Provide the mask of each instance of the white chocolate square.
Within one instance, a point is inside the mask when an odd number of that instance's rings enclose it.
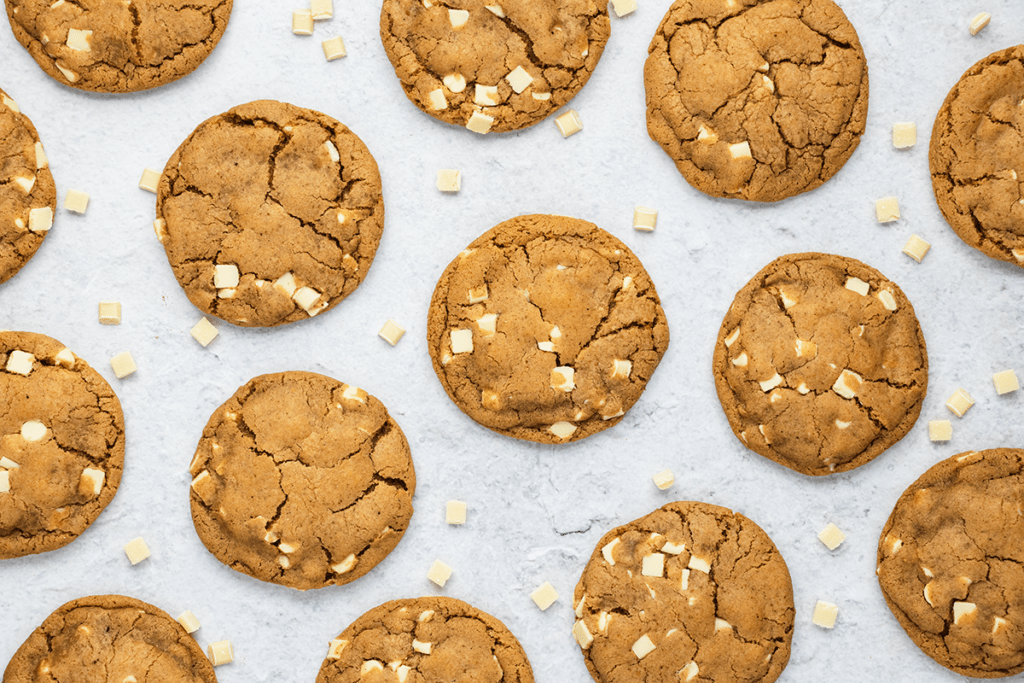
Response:
[[[412,642],[412,648],[413,650],[422,654],[430,654],[432,650],[432,642],[423,642],[418,640],[414,638]]]
[[[397,322],[389,318],[377,334],[387,341],[391,346],[395,346],[405,333],[406,330],[400,326]]]
[[[316,21],[329,19],[333,17],[333,0],[310,0],[310,10],[312,18]]]
[[[991,19],[991,14],[986,12],[981,12],[972,18],[969,27],[970,35],[975,35],[988,25]]]
[[[292,16],[292,32],[297,35],[312,35],[314,28],[314,21],[310,10],[301,9],[299,10],[294,10]]]
[[[555,123],[564,139],[582,130],[583,126],[579,115],[574,109],[570,109],[555,119]]]
[[[69,28],[66,43],[67,47],[75,51],[80,51],[87,52],[91,51],[90,38],[93,32],[90,30],[82,30]]]
[[[326,61],[332,61],[347,56],[347,50],[342,36],[336,36],[322,42],[322,48]]]
[[[742,143],[729,144],[729,152],[732,158],[737,160],[740,159],[748,159],[752,158],[752,155],[748,141],[743,141]]]
[[[331,566],[332,571],[337,574],[344,574],[352,570],[357,563],[357,559],[354,553],[351,553],[344,558],[341,562]]]
[[[632,362],[628,360],[617,359],[613,359],[611,375],[612,379],[627,379],[630,377],[632,366]]]
[[[31,373],[35,359],[33,354],[19,350],[13,350],[8,357],[5,369],[9,372],[22,375],[27,376]]]
[[[430,103],[432,109],[436,111],[447,109],[448,104],[443,88],[438,88],[429,92],[428,96]]]
[[[647,634],[643,634],[632,646],[631,649],[638,659],[642,659],[653,651],[656,647]]]
[[[812,618],[812,623],[819,626],[830,629],[834,627],[838,613],[838,607],[834,604],[819,600],[815,605]]]
[[[291,299],[297,288],[294,276],[291,272],[287,272],[274,281],[273,286]]]
[[[652,231],[656,228],[658,210],[643,206],[636,206],[634,210],[633,225],[634,229],[644,231]]]
[[[637,0],[610,0],[617,17],[622,17],[634,12],[637,8]]]
[[[845,368],[832,386],[832,390],[844,398],[848,399],[852,399],[857,395],[857,391],[864,379],[858,374]]]
[[[920,263],[929,250],[931,245],[914,233],[907,241],[902,250],[902,252]]]
[[[699,667],[696,662],[692,661],[681,669],[679,673],[683,682],[686,683],[696,677],[699,672]],[[720,620],[716,619],[716,631],[720,630],[717,625]]]
[[[224,288],[234,288],[238,286],[240,278],[238,267],[233,264],[214,265],[213,282],[215,287],[219,289]]]
[[[807,357],[812,358],[816,357],[817,347],[816,343],[797,339],[795,342],[795,352],[798,357]]]
[[[48,166],[48,160],[41,142],[35,142],[34,149],[36,161],[36,169],[38,170]]]
[[[494,106],[500,103],[500,98],[497,86],[489,86],[478,83],[475,86],[474,103],[483,106]]]
[[[197,617],[189,610],[186,610],[175,620],[184,628],[187,633],[191,634],[198,630],[201,626],[201,624]]]
[[[759,385],[762,391],[766,393],[779,386],[784,383],[784,379],[776,372],[772,377],[762,381],[759,381]]]
[[[717,134],[711,129],[703,125],[701,125],[698,132],[697,140],[704,144],[710,145],[716,143],[718,139]]]
[[[159,183],[161,176],[160,172],[147,167],[143,169],[143,173],[139,182],[139,188],[153,193],[157,193]]]
[[[50,206],[33,208],[29,211],[29,230],[33,232],[45,232],[51,229],[53,222],[53,212]]]
[[[233,661],[233,651],[232,644],[227,640],[210,643],[208,646],[207,653],[209,659],[214,666],[218,666],[229,663]]]
[[[190,330],[191,335],[201,346],[206,347],[218,336],[219,332],[213,324],[204,316]]]
[[[950,397],[946,402],[946,407],[958,417],[962,417],[970,408],[975,402],[969,394],[963,388],[958,388]]]
[[[101,324],[110,325],[119,325],[121,322],[121,304],[117,301],[100,301],[98,304],[98,319]]]
[[[105,477],[105,473],[103,470],[85,467],[80,477],[79,488],[80,493],[85,495],[98,496],[102,490]]]
[[[543,611],[550,607],[558,598],[558,594],[549,582],[545,582],[531,593],[530,596],[537,606]]]
[[[473,351],[472,329],[460,329],[450,331],[451,349],[453,354],[470,353]]]
[[[953,601],[953,608],[954,624],[959,625],[961,621],[972,615],[976,612],[977,608],[975,603],[960,601]]]
[[[641,572],[643,576],[658,577],[663,577],[664,573],[664,567],[665,555],[661,553],[652,553],[642,557],[642,567]]]
[[[340,658],[344,650],[349,643],[349,641],[341,639],[332,639],[329,644],[329,650],[326,659],[336,660]]]
[[[301,287],[295,291],[292,297],[296,304],[304,310],[311,316],[317,315],[329,303],[325,300],[320,302],[321,297],[321,293],[310,287]]]
[[[710,563],[706,560],[691,554],[691,556],[687,566],[690,569],[708,574],[710,573]]]
[[[135,362],[129,351],[125,351],[111,358],[110,363],[115,375],[118,379],[122,379],[136,372],[137,367]]]
[[[65,67],[57,61],[55,61],[54,64],[58,70],[62,73],[67,80],[72,83],[76,82],[79,78],[77,73]],[[43,44],[47,43],[44,39]]]
[[[1010,369],[1003,371],[992,374],[993,380],[997,394],[1001,395],[1019,390],[1020,387],[1019,382],[1014,370]]]
[[[674,475],[670,469],[666,469],[652,476],[653,481],[659,490],[666,490],[674,484]]]
[[[435,560],[427,575],[428,579],[437,585],[443,588],[453,572],[451,568],[440,560]]]
[[[892,293],[888,290],[882,289],[877,292],[876,296],[886,309],[890,311],[897,311],[897,303]]]
[[[439,191],[449,193],[457,193],[461,188],[461,171],[456,169],[440,169],[437,171],[436,186]]]
[[[468,129],[479,134],[486,134],[490,129],[494,121],[493,117],[482,113],[478,111],[474,111],[466,125]]]
[[[912,122],[898,122],[893,124],[892,131],[892,141],[895,148],[900,149],[906,149],[915,146],[917,136],[916,123]]]
[[[36,182],[36,178],[34,175],[30,177],[16,177],[12,180],[27,194],[30,194]]]
[[[614,550],[621,542],[620,538],[615,538],[602,548],[602,554],[605,560],[611,565],[615,566],[614,554]]]
[[[457,30],[463,28],[469,20],[469,11],[463,10],[449,9],[448,12],[450,24],[454,30]]]
[[[331,140],[326,140],[323,145],[324,148],[327,152],[329,157],[334,164],[340,162],[340,155],[336,147]],[[339,213],[339,224],[343,224],[345,220],[343,214]]]
[[[472,288],[468,290],[468,302],[471,304],[481,303],[489,298],[489,292],[487,284],[483,283],[482,285]]]
[[[867,295],[870,289],[870,285],[859,278],[851,277],[846,280],[845,287],[847,289],[855,292],[863,296]]]
[[[578,429],[575,425],[566,421],[560,421],[551,425],[548,429],[549,432],[563,440],[568,438]]]
[[[69,189],[65,197],[63,206],[66,210],[81,214],[86,212],[90,197],[87,193],[74,189]]]
[[[140,562],[150,557],[150,550],[142,537],[138,537],[125,544],[124,551],[132,565],[136,565]]]
[[[952,434],[952,425],[950,420],[933,420],[928,422],[929,439],[934,442],[943,442],[951,440]]]
[[[492,12],[496,16],[500,18],[505,18],[505,14],[502,7],[497,4],[493,4],[489,5],[485,5],[485,8]]]
[[[900,213],[898,201],[897,197],[886,197],[876,200],[876,218],[879,223],[886,223],[895,221],[900,218]]]
[[[505,78],[515,93],[520,94],[533,82],[534,78],[520,65],[507,75]]]
[[[467,515],[467,505],[464,501],[454,500],[450,500],[446,502],[446,522],[451,525],[460,525],[465,524]]]
[[[66,347],[56,354],[55,359],[58,363],[70,368],[74,366],[76,360],[74,354]]]
[[[819,532],[817,536],[822,543],[830,550],[834,550],[845,541],[845,536],[841,530],[833,523],[829,523],[826,527]]]
[[[667,542],[661,547],[661,551],[668,554],[677,555],[681,553],[685,550],[685,543],[678,544],[671,542]]]
[[[561,366],[552,369],[550,377],[550,385],[552,389],[561,390],[568,393],[575,389],[574,376],[574,368],[566,366]]]
[[[482,335],[487,336],[493,335],[496,331],[496,321],[499,315],[491,313],[483,315],[476,321],[476,323]]]
[[[593,641],[593,638],[583,620],[579,620],[574,623],[573,632],[572,630],[574,638],[583,650],[584,649],[588,648]]]
[[[467,84],[465,77],[461,74],[457,73],[452,73],[443,77],[442,81],[445,87],[453,93],[459,93],[463,92]]]
[[[159,218],[153,221],[153,226],[154,232],[160,242],[163,243],[166,237],[166,223],[163,219]]]

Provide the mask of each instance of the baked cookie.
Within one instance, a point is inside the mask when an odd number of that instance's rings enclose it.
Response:
[[[428,317],[427,340],[433,367],[444,389],[459,408],[481,425],[508,436],[545,443],[576,441],[612,426],[637,401],[670,342],[668,328],[655,288],[639,260],[623,243],[591,223],[563,216],[527,215],[505,221],[476,239],[448,265],[435,288]]]
[[[591,675],[597,683],[680,683],[710,680],[718,681],[771,683],[779,676],[789,661],[795,610],[791,580],[785,561],[768,536],[752,521],[723,507],[697,502],[674,502],[604,535],[593,552],[574,593],[576,621],[572,630]]]
[[[1024,44],[993,53],[967,70],[946,97],[935,119],[929,150],[929,161],[934,195],[945,219],[964,242],[991,257],[1024,267],[1024,113],[1019,105],[1024,99]]]
[[[216,683],[213,666],[192,637],[164,611],[140,600],[119,595],[101,595],[76,599],[58,608],[23,643],[9,663],[2,679],[3,683],[32,683],[43,680],[64,683],[87,681],[107,681],[121,683],[127,681],[173,681],[177,683]]]
[[[750,450],[806,475],[821,475],[847,471],[869,462],[904,436],[917,421],[927,389],[927,357],[924,339],[912,306],[899,287],[872,268],[852,258],[818,253],[784,255],[763,268],[736,296],[720,328],[713,358],[713,372],[719,399],[734,433]]]
[[[840,8],[830,0],[740,0],[711,3],[700,0],[675,0],[652,39],[644,71],[649,136],[665,150],[689,184],[708,195],[773,202],[814,189],[833,176],[843,166],[858,145],[865,128],[868,105],[868,70],[858,36]]]
[[[423,597],[390,601],[363,614],[334,640],[316,678],[316,683],[346,683],[376,674],[376,680],[392,683],[449,683],[453,681],[474,681],[484,683],[532,683],[534,679],[529,662],[519,642],[503,623],[492,616],[456,599],[444,597]]]
[[[54,181],[48,166],[48,162],[37,132],[30,120],[21,112],[17,103],[0,89],[0,283],[7,281],[33,256],[51,227],[56,206],[56,194]]]
[[[176,277],[192,303],[205,312],[240,326],[273,326],[308,318],[333,307],[357,288],[368,272],[382,235],[384,211],[379,167],[362,141],[343,124],[322,113],[271,100],[243,104],[200,124],[169,159],[159,183],[155,227]]]
[[[223,35],[232,9],[232,0],[66,0],[6,0],[7,12],[15,37],[48,75],[59,82],[82,90],[113,93],[133,92],[160,86],[189,74],[205,60]]]
[[[370,571],[396,546],[408,526],[413,510],[411,501],[415,487],[415,476],[407,439],[381,403],[361,389],[306,371],[256,376],[214,412],[206,426],[189,469],[193,478],[190,495],[192,516],[197,533],[209,551],[227,566],[256,578],[302,590],[349,583]]]
[[[25,332],[0,332],[0,560],[57,549],[73,541],[94,521],[114,497],[120,482],[124,459],[125,437],[122,409],[114,392],[98,373],[59,342],[43,335]]]
[[[1024,450],[1002,448],[958,454],[931,467],[901,495],[882,532],[877,553],[877,575],[886,603],[914,643],[938,663],[963,676],[986,678],[1009,676],[1024,672],[1024,516]]]
[[[427,114],[453,125],[466,126],[478,133],[511,131],[531,126],[567,103],[586,83],[597,64],[611,32],[606,0],[449,0],[442,3],[419,0],[383,0],[380,33],[387,54],[408,98]]]

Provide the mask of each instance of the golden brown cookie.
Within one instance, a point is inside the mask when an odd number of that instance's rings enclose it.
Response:
[[[316,683],[350,683],[366,677],[384,683],[437,683],[465,682],[494,683],[533,683],[532,668],[518,640],[498,619],[461,601],[445,597],[422,597],[415,599],[393,600],[370,610],[357,619],[334,640],[316,678]]]
[[[940,664],[961,675],[982,678],[1012,676],[1024,670],[1024,450],[1001,448],[958,454],[931,467],[901,495],[882,532],[877,555],[879,583],[888,606],[914,643]]]
[[[0,332],[0,560],[57,549],[73,541],[94,521],[113,498],[119,485],[123,468],[125,441],[123,413],[116,395],[98,373],[59,342],[43,335],[25,332]]]
[[[791,580],[785,561],[766,533],[748,518],[722,507],[698,502],[674,502],[603,535],[593,553],[574,592],[576,621],[572,633],[581,648],[587,668],[597,683],[676,683],[714,681],[772,683],[788,664],[795,613]]]
[[[119,595],[101,595],[81,598],[66,603],[51,614],[23,643],[9,663],[2,679],[3,683],[34,683],[38,681],[57,683],[81,683],[87,681],[128,682],[164,681],[178,683],[216,683],[213,666],[192,637],[163,610],[136,599]]]
[[[927,390],[927,356],[924,338],[912,306],[899,287],[872,268],[852,258],[820,253],[783,255],[762,269],[736,296],[720,328],[712,363],[718,397],[735,434],[749,449],[803,474],[820,475],[847,471],[869,462],[905,435],[916,422]]]
[[[687,182],[707,195],[773,202],[814,189],[833,176],[843,166],[858,145],[865,128],[868,104],[868,70],[855,29],[832,0],[734,0],[710,3],[703,0],[676,0],[667,12],[650,45],[644,72],[649,134],[674,161]]]
[[[30,120],[21,111],[17,103],[4,91],[0,89],[0,283],[7,281],[33,256],[51,227],[56,206],[56,190],[45,153],[37,132]]]
[[[967,70],[948,94],[935,119],[929,150],[929,163],[935,197],[945,219],[964,242],[991,257],[1024,267],[1024,124],[1024,112],[1020,105],[1024,98],[1024,44],[993,53]]]
[[[189,74],[205,60],[223,35],[232,9],[231,0],[58,0],[6,0],[7,13],[15,36],[47,74],[60,83],[88,91],[118,93],[139,91],[159,86]]]
[[[416,0],[384,0],[381,13],[380,32],[384,48],[409,99],[427,114],[453,125],[467,126],[476,114],[471,128],[477,132],[505,132],[531,126],[567,103],[586,83],[597,64],[611,32],[606,0],[447,0],[443,2]]]
[[[415,476],[407,439],[381,403],[361,389],[306,371],[256,376],[214,412],[206,426],[189,469],[193,478],[190,493],[192,516],[197,533],[210,552],[233,569],[259,579],[303,590],[331,585],[344,585],[362,576],[384,559],[401,539],[411,519]]]
[[[191,302],[205,312],[240,326],[272,326],[301,320],[327,311],[353,292],[366,276],[380,241],[385,214],[378,166],[363,142],[343,124],[321,113],[268,99],[241,105],[205,121],[182,143],[167,163],[158,187],[156,230],[175,274]]]
[[[427,343],[434,369],[443,387],[459,408],[481,425],[508,436],[545,443],[560,443],[579,440],[616,424],[639,397],[669,344],[668,325],[654,286],[638,258],[620,241],[591,223],[563,216],[527,215],[505,221],[476,239],[448,265],[435,288],[428,317]]]

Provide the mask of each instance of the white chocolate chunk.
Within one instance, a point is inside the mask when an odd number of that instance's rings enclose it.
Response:
[[[958,388],[950,397],[946,402],[946,407],[958,417],[963,417],[966,412],[973,406],[975,402],[969,394],[963,388]]]
[[[443,77],[442,81],[444,85],[451,93],[459,93],[463,92],[467,84],[465,77],[462,74],[454,73]]]
[[[490,129],[494,122],[494,117],[482,113],[478,111],[474,111],[466,125],[468,129],[479,134],[486,134]]]
[[[505,78],[515,93],[520,94],[533,82],[534,78],[520,65],[510,72]]]
[[[89,194],[75,189],[69,189],[65,197],[64,206],[66,210],[81,214],[86,212],[89,201]]]
[[[160,172],[147,167],[144,170],[139,182],[139,188],[153,193],[157,193],[161,174]]]
[[[666,469],[652,476],[652,479],[659,490],[666,490],[674,484],[674,475],[670,469]]]
[[[297,288],[294,276],[291,272],[287,272],[274,281],[273,286],[288,297],[291,298],[294,294]]]
[[[69,28],[66,43],[67,47],[75,51],[82,51],[87,52],[91,51],[90,38],[93,32],[90,30],[82,30]]]
[[[28,177],[15,177],[14,182],[27,194],[31,193],[36,181],[36,176]]]
[[[995,617],[991,633],[995,635],[1001,631],[1006,629],[1009,624],[1008,620],[1000,617]]]
[[[706,574],[710,574],[710,565],[708,561],[691,554],[691,557],[688,563],[688,568],[693,570],[700,571]]]
[[[824,601],[818,600],[815,605],[812,618],[812,623],[819,626],[830,629],[834,627],[838,613],[838,606]]]
[[[920,263],[929,250],[932,245],[915,234],[913,234],[907,241],[902,250],[903,253],[909,256]]]
[[[606,633],[609,624],[611,620],[611,616],[608,612],[600,611],[598,618],[598,629],[600,633]]]
[[[163,219],[157,218],[159,219],[154,220],[153,225],[154,232],[160,242],[163,243],[166,237],[166,223]]]
[[[537,606],[543,611],[550,607],[558,598],[558,594],[549,582],[545,582],[531,593],[530,596]]]
[[[775,90],[774,82],[766,75],[761,75],[762,85],[770,92],[774,92]]]
[[[741,352],[737,357],[731,360],[732,364],[738,367],[746,367],[748,364],[748,357],[746,352]]]
[[[349,385],[345,385],[342,394],[343,398],[347,400],[354,400],[364,404],[366,403],[367,393],[359,387]]]
[[[496,16],[500,18],[505,18],[506,15],[500,5],[493,4],[491,5],[485,5],[485,8],[492,12]]]
[[[446,504],[446,522],[451,525],[461,525],[466,522],[467,510],[467,505],[464,501],[450,500]]]
[[[122,379],[134,373],[137,369],[135,362],[129,351],[125,351],[111,358],[110,363],[115,375],[118,379]]]
[[[35,359],[33,354],[19,350],[13,350],[8,357],[5,369],[9,372],[22,375],[27,376],[31,373]]]
[[[856,277],[851,277],[846,280],[845,288],[849,290],[857,293],[863,296],[867,295],[870,289],[870,284]]]
[[[452,572],[451,568],[443,562],[436,559],[427,574],[428,579],[440,587],[444,586],[451,576]]]
[[[879,223],[886,223],[895,221],[900,218],[900,213],[898,199],[893,196],[876,199],[876,218]]]
[[[55,61],[54,64],[57,68],[65,77],[69,82],[73,83],[78,80],[78,74],[72,70],[65,67],[58,62]],[[45,43],[49,41],[41,41]]]
[[[207,655],[213,666],[218,666],[229,663],[233,661],[233,651],[232,644],[227,640],[214,642],[209,644],[207,650]]]
[[[954,624],[959,625],[963,619],[965,620],[976,612],[977,608],[976,604],[968,602],[954,601],[953,604],[953,608]]]
[[[176,620],[184,628],[187,633],[191,634],[197,631],[202,626],[198,618],[189,610],[185,610]]]
[[[48,160],[41,142],[35,142],[34,149],[36,161],[36,166],[37,170],[44,168],[48,166]]]
[[[150,550],[142,537],[137,537],[127,543],[124,547],[124,551],[132,565],[136,565],[150,556]]]
[[[664,571],[665,555],[661,553],[652,553],[643,557],[642,562],[642,575],[654,577],[663,577]]]
[[[311,317],[316,315],[324,309],[329,303],[325,300],[321,300],[321,293],[310,287],[305,286],[296,290],[292,297],[293,301],[309,314]]]
[[[574,368],[566,366],[553,368],[551,372],[550,385],[552,389],[570,392],[575,389],[574,376]]]
[[[679,554],[685,550],[685,543],[677,544],[670,542],[666,542],[661,548],[662,552],[675,555]]]
[[[602,548],[602,554],[605,560],[611,565],[615,565],[614,554],[614,550],[621,542],[619,538],[615,538]]]
[[[449,9],[448,12],[450,23],[453,29],[457,30],[463,28],[469,20],[469,11],[465,10],[461,10]]]
[[[579,602],[575,607],[574,612],[577,618],[582,618],[583,614],[583,609],[586,599],[586,593],[581,598]]]
[[[729,145],[729,153],[733,159],[748,159],[752,158],[750,147],[748,141]]]
[[[551,94],[550,92],[542,93],[533,92],[532,95],[533,99],[540,101],[546,101],[550,99]]]
[[[28,442],[37,442],[43,439],[47,433],[47,428],[43,423],[37,420],[29,420],[22,424],[20,432],[23,439]]]
[[[810,390],[804,382],[801,382],[797,388],[798,393],[804,395],[809,394]]]
[[[382,663],[376,660],[365,660],[360,668],[360,677],[376,671],[383,671],[384,667]]]
[[[337,574],[343,574],[352,570],[357,565],[357,559],[354,554],[350,554],[338,564],[332,565],[331,570]]]
[[[727,620],[716,617],[715,620],[715,632],[723,630],[731,630],[732,626]]]
[[[33,232],[45,232],[51,229],[53,221],[53,212],[50,206],[33,208],[29,211],[29,230]]]
[[[340,658],[344,650],[350,642],[343,639],[332,639],[329,644],[329,650],[326,659],[336,660]]]
[[[991,19],[991,14],[987,12],[982,12],[972,17],[969,27],[970,35],[975,35],[988,25]]]
[[[417,623],[425,623],[430,621],[435,614],[435,610],[426,610],[421,612],[417,619]]]
[[[190,486],[195,493],[202,499],[204,503],[210,504],[217,489],[217,487],[208,471],[204,470],[193,478]]]
[[[688,584],[690,573],[690,569],[683,569],[680,573],[680,590],[684,591],[688,590]]]
[[[219,289],[224,288],[234,288],[238,286],[240,277],[239,271],[237,266],[233,264],[214,265],[213,282],[215,287]]]
[[[679,672],[682,680],[684,683],[690,681],[697,676],[699,672],[699,668],[695,661],[691,661]]]
[[[643,634],[632,646],[631,649],[638,659],[642,659],[653,651],[656,647],[647,634]]]
[[[829,523],[824,529],[818,533],[819,540],[830,550],[834,550],[845,541],[845,536],[841,530],[833,523]]]
[[[485,336],[493,335],[496,331],[496,321],[499,315],[492,313],[486,314],[477,319],[476,323],[482,334]]]
[[[314,20],[317,21],[329,19],[333,17],[333,0],[310,0],[310,8],[311,14]]]
[[[471,353],[473,349],[472,329],[460,329],[450,331],[450,337],[452,353],[456,354],[465,353]]]
[[[385,340],[392,346],[395,346],[405,333],[405,329],[400,326],[397,322],[389,318],[380,330],[379,329],[378,335]]]
[[[1007,370],[995,373],[992,376],[996,391],[998,395],[1003,395],[1020,389],[1019,381],[1013,369]]]
[[[489,86],[476,83],[475,87],[474,102],[481,106],[494,106],[500,103],[500,98],[497,86]]]
[[[779,386],[784,382],[783,378],[776,372],[771,378],[759,382],[761,389],[766,393]]]
[[[287,543],[283,542],[278,545],[278,549],[283,553],[290,554],[298,550],[301,546],[298,542],[292,543]]]
[[[862,377],[856,373],[845,368],[832,386],[832,390],[841,396],[847,399],[852,399],[857,395],[857,391],[863,381]]]
[[[797,339],[795,342],[795,352],[798,357],[808,357],[812,358],[816,356],[817,346],[814,342],[806,341]]]
[[[219,332],[213,324],[204,316],[190,330],[191,335],[201,346],[206,347],[218,336]]]
[[[564,421],[560,421],[555,423],[548,428],[548,431],[563,440],[568,438],[577,430],[576,426],[569,422]]]
[[[583,129],[582,121],[578,113],[574,109],[570,109],[554,119],[555,123],[564,138],[571,136]]]
[[[14,469],[20,467],[17,463],[5,456],[0,457],[0,468],[9,469]]]
[[[413,650],[422,654],[430,654],[432,650],[432,642],[423,642],[413,638],[412,645]]]
[[[577,620],[574,625],[573,630],[573,637],[583,650],[584,649],[588,648],[593,641],[593,638],[586,625],[582,620]]]
[[[436,187],[439,191],[449,193],[455,193],[461,190],[461,171],[456,169],[438,169],[436,179]]]
[[[442,88],[438,88],[428,93],[428,96],[431,108],[436,111],[444,110],[448,108],[448,103]]]
[[[470,304],[474,304],[482,302],[489,298],[489,292],[487,284],[485,283],[477,287],[471,288],[468,291],[468,300]]]
[[[898,122],[893,124],[892,131],[892,141],[895,148],[900,149],[906,149],[915,146],[917,136],[916,123],[912,122]]]
[[[702,125],[701,125],[698,132],[697,140],[702,143],[710,145],[716,143],[718,139],[717,134],[712,130]]]
[[[16,113],[20,113],[20,108],[16,102],[12,99],[6,95],[2,95],[2,103],[10,109]]]
[[[633,221],[633,225],[634,229],[644,231],[653,231],[656,226],[658,213],[657,210],[644,206],[636,206],[634,210]]]
[[[928,422],[928,427],[929,439],[934,442],[943,442],[951,440],[952,435],[952,423],[948,420],[933,420]]]
[[[739,338],[740,331],[740,327],[738,326],[724,339],[725,347],[730,348],[735,341]]]
[[[632,13],[637,9],[637,0],[610,0],[617,17],[622,17]]]
[[[613,359],[613,363],[611,375],[612,379],[628,379],[631,373],[632,366],[632,362],[628,360]]]
[[[897,311],[897,304],[895,299],[890,291],[883,289],[878,291],[876,296],[885,308],[890,311]]]
[[[80,476],[79,489],[80,492],[87,495],[98,496],[102,490],[105,477],[105,473],[103,470],[91,468],[85,468]]]
[[[292,11],[292,32],[297,35],[313,35],[314,21],[310,10],[302,9]]]
[[[323,146],[327,152],[332,162],[337,163],[340,161],[340,155],[336,147],[331,140],[326,140],[323,144]]]

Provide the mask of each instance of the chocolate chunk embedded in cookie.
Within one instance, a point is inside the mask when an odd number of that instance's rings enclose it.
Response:
[[[428,318],[428,348],[436,374],[449,396],[461,410],[483,426],[512,437],[546,443],[560,443],[579,440],[614,425],[639,398],[669,344],[668,325],[654,286],[639,260],[621,241],[589,222],[564,216],[528,215],[507,220],[476,239],[448,265],[435,287]]]
[[[748,518],[722,507],[698,502],[674,502],[604,535],[593,552],[574,593],[576,621],[572,633],[581,648],[587,668],[597,683],[674,683],[709,680],[742,683],[770,683],[780,676],[789,659],[795,611],[791,580],[785,561],[766,533]]]
[[[881,534],[877,556],[879,585],[890,609],[914,643],[937,662],[960,675],[983,678],[1011,676],[1024,670],[1024,450],[1002,448],[958,454],[931,467],[901,495]]]
[[[735,435],[751,450],[803,474],[822,475],[850,470],[866,463],[900,440],[918,419],[927,387],[927,355],[923,336],[910,302],[898,287],[874,269],[854,259],[827,254],[805,253],[782,256],[766,266],[737,294],[721,326],[713,358],[713,371],[719,399]]]
[[[98,373],[59,342],[43,335],[25,332],[0,332],[0,560],[57,549],[73,541],[91,525],[113,498],[119,485],[123,468],[125,441],[123,413],[116,395]]]
[[[865,129],[868,101],[868,73],[865,58],[855,30],[839,7],[830,0],[742,0],[710,3],[699,0],[677,0],[669,9],[651,43],[644,72],[649,135],[668,153],[687,182],[708,195],[771,202],[814,189],[837,173],[856,148]]]
[[[209,551],[231,568],[259,579],[304,590],[348,583],[362,576],[384,559],[402,538],[411,518],[415,476],[406,437],[381,403],[361,389],[309,372],[287,372],[256,377],[243,386],[210,417],[190,466],[192,518],[197,532]]]

